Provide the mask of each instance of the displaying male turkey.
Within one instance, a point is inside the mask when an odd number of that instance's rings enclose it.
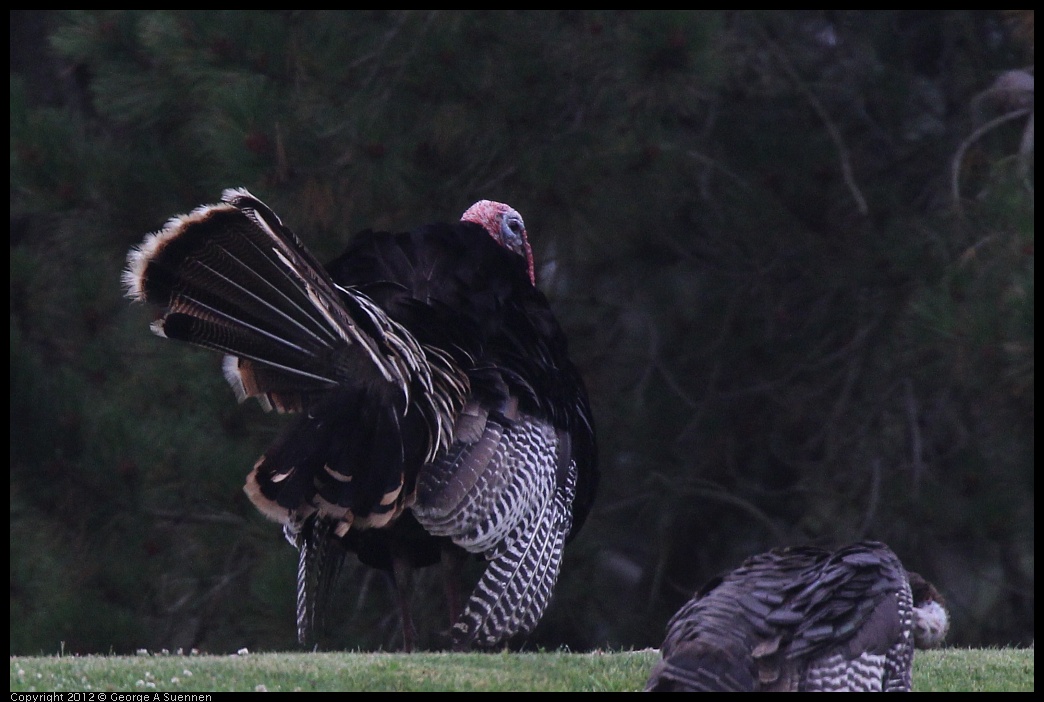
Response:
[[[298,638],[310,642],[339,563],[350,550],[363,562],[395,573],[403,619],[404,649],[413,647],[413,627],[405,590],[409,568],[477,553],[489,562],[452,630],[454,648],[492,647],[531,630],[544,613],[560,570],[564,543],[579,531],[591,507],[598,478],[593,422],[583,381],[568,357],[566,339],[545,297],[535,288],[534,261],[523,220],[513,208],[491,201],[478,201],[454,224],[430,224],[402,234],[362,231],[340,257],[323,267],[271,210],[244,189],[225,190],[220,202],[174,218],[130,252],[123,278],[128,297],[161,307],[153,332],[224,353],[223,372],[240,401],[253,396],[266,408],[298,413],[295,420],[257,462],[246,480],[245,493],[264,515],[283,524],[285,536],[298,550]]]
[[[833,552],[809,546],[779,549],[751,557],[737,569],[709,581],[669,621],[659,660],[647,681],[646,691],[910,691],[914,645],[913,629],[921,607],[931,603],[913,599],[907,573],[897,557],[884,543],[869,541],[853,544]]]

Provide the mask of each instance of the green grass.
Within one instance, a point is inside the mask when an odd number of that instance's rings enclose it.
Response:
[[[1017,649],[1006,648],[1001,649],[944,649],[932,651],[918,651],[915,655],[913,679],[913,691],[955,692],[960,691],[982,692],[987,691],[1007,692],[1034,691],[1034,648]]]
[[[174,655],[15,657],[10,658],[11,692],[74,691],[168,692],[177,693],[236,691],[632,691],[641,689],[658,653],[651,650],[626,652],[454,654],[446,653],[397,654],[393,653],[271,653],[223,656],[205,655],[182,656]],[[1033,648],[1027,649],[948,649],[918,653],[915,659],[913,686],[915,691],[1033,691]]]

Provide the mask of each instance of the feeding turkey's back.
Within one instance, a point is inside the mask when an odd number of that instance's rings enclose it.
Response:
[[[910,685],[912,602],[903,567],[888,547],[876,542],[861,542],[833,552],[802,547],[775,550],[749,558],[740,567],[709,582],[671,618],[662,649],[662,658],[651,674],[647,690],[783,691],[908,690]]]

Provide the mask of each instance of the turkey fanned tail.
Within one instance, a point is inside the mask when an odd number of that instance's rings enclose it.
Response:
[[[467,381],[442,353],[421,347],[409,331],[393,320],[364,295],[336,284],[321,264],[268,207],[241,188],[225,190],[221,203],[199,207],[189,214],[174,218],[130,252],[122,280],[128,297],[163,308],[163,316],[151,325],[154,333],[225,353],[224,374],[240,401],[255,396],[267,410],[300,411],[314,394],[328,392],[346,384],[379,386],[402,395],[405,406],[415,402],[432,430],[430,457],[450,442],[449,430],[467,392]]]

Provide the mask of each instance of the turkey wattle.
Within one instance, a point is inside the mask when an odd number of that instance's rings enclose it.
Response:
[[[522,217],[509,206],[489,201],[476,202],[456,224],[430,224],[402,234],[362,231],[340,257],[323,267],[270,209],[243,189],[224,191],[221,202],[175,218],[130,252],[123,280],[129,298],[158,306],[163,314],[152,326],[154,333],[224,353],[224,374],[240,401],[254,396],[265,408],[297,413],[293,422],[257,462],[246,481],[245,491],[262,514],[282,524],[287,538],[299,551],[298,634],[303,643],[311,639],[332,578],[347,550],[367,564],[394,572],[400,588],[405,649],[413,648],[413,629],[404,589],[408,569],[477,553],[489,562],[451,632],[455,648],[490,647],[531,630],[543,614],[560,570],[563,546],[584,524],[598,481],[593,423],[583,381],[568,357],[566,339],[545,298],[535,287],[533,258]]]

